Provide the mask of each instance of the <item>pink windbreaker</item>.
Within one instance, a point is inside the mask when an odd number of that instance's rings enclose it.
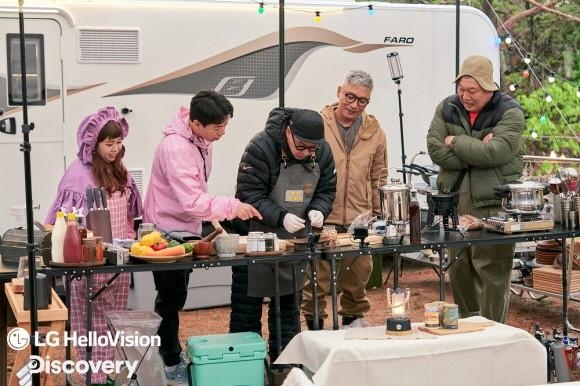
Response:
[[[154,223],[158,229],[165,231],[185,231],[200,235],[202,219],[208,221],[214,219],[232,219],[236,217],[236,211],[240,201],[234,198],[210,195],[208,191],[206,176],[209,177],[212,166],[212,147],[211,143],[193,134],[189,126],[189,110],[181,106],[177,114],[170,122],[163,131],[164,137],[156,148],[155,152],[150,181],[144,203],[144,221]]]

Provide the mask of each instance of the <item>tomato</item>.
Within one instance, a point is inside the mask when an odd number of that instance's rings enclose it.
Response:
[[[164,239],[161,239],[157,241],[151,246],[154,251],[158,251],[167,248],[168,244]]]

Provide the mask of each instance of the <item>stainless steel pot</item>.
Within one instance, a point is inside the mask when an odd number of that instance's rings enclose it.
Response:
[[[405,184],[401,183],[399,179],[392,178],[390,183],[380,186],[380,180],[378,188],[380,196],[381,212],[383,219],[389,224],[408,224],[409,217],[410,188]]]
[[[542,211],[544,202],[543,199],[544,194],[548,192],[548,186],[544,184],[531,181],[526,181],[526,182],[503,185],[496,188],[497,193],[502,199],[502,207],[504,211],[508,213],[525,214],[537,214]]]

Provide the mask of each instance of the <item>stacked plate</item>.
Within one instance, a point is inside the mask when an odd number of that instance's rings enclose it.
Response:
[[[556,240],[545,240],[537,243],[535,253],[536,263],[546,265],[553,265],[555,260],[562,252],[562,247],[560,243]]]

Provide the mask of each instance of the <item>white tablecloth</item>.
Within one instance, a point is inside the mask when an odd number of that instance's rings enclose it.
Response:
[[[313,382],[318,386],[353,386],[405,385],[422,386],[500,386],[533,385],[546,383],[547,366],[545,349],[529,332],[497,323],[483,331],[443,336],[439,336],[435,339],[344,340],[346,330],[305,331],[295,336],[277,359],[275,364],[301,364],[314,372]],[[485,322],[486,318],[474,317],[464,321]],[[383,326],[370,328],[385,330]]]

